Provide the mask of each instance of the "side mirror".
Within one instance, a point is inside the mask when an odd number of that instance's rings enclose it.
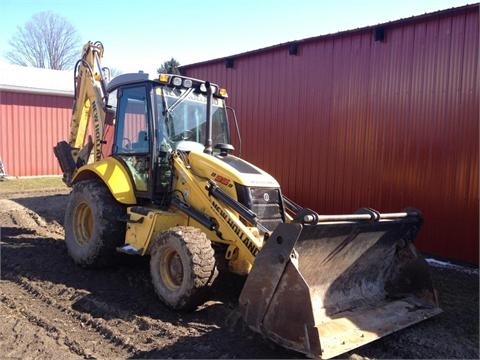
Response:
[[[115,117],[116,111],[112,108],[107,107],[106,110],[105,120],[105,124],[108,125],[113,126],[115,121]]]

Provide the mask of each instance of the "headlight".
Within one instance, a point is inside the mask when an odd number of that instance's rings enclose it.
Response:
[[[174,86],[181,86],[182,84],[182,79],[178,77],[174,77],[176,78],[173,78],[172,83]]]

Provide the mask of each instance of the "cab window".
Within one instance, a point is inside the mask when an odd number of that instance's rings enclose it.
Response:
[[[132,87],[118,89],[118,97],[115,130],[115,140],[113,149],[113,153],[118,157],[122,159],[128,168],[136,188],[137,192],[147,192],[149,187],[149,183],[151,163],[149,133],[149,117],[147,96],[147,92],[144,86]]]
[[[130,154],[135,153],[149,153],[148,124],[148,107],[145,87],[136,87],[123,89],[121,96],[118,102],[115,143],[114,153],[121,154],[126,153]]]

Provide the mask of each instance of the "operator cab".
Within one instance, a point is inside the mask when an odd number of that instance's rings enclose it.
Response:
[[[226,91],[213,84],[195,79],[177,75],[160,74],[158,78],[152,80],[144,73],[119,75],[108,84],[109,98],[107,108],[115,114],[113,122],[105,130],[105,135],[109,132],[114,141],[108,141],[106,146],[112,156],[124,163],[132,177],[137,198],[167,203],[167,196],[171,189],[171,172],[169,156],[172,151],[188,152],[194,150],[225,156],[234,149],[230,144],[230,137],[225,103]]]

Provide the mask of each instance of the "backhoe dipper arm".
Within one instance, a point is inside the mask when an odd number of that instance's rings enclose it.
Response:
[[[99,161],[101,158],[101,152],[104,124],[106,112],[106,100],[108,96],[106,92],[106,86],[101,65],[101,60],[103,56],[103,45],[99,42],[89,42],[83,47],[81,59],[76,62],[75,69],[75,75],[74,100],[70,128],[71,130],[68,142],[63,141],[57,144],[54,149],[55,154],[58,159],[64,175],[64,181],[69,185],[72,178],[77,169],[88,162],[92,149],[94,161]],[[86,142],[90,119],[93,118],[93,143],[90,136]]]

